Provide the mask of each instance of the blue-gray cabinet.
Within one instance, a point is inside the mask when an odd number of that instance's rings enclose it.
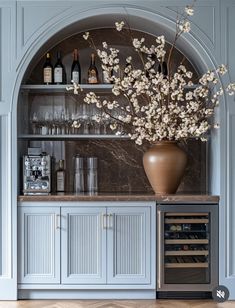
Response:
[[[68,208],[61,208],[62,260],[62,284],[151,284],[150,274],[150,208],[146,207],[102,207],[86,208],[82,207]]]
[[[150,207],[140,207],[136,208],[130,207],[121,208],[113,207],[109,207],[107,210],[107,217],[108,221],[107,230],[108,235],[107,240],[108,273],[107,282],[111,284],[149,284],[151,280],[150,277],[150,262],[151,258],[150,251],[150,228],[151,224],[150,217]]]
[[[19,261],[18,266],[19,270],[18,279],[18,283],[38,283],[53,284],[60,283],[60,207],[26,207],[28,206],[19,208],[19,218],[18,222],[19,230]]]
[[[98,208],[96,207],[92,208],[77,207],[73,208],[61,208],[61,231],[62,239],[61,244],[62,262],[61,266],[62,272],[62,284],[102,284],[106,283],[106,231],[104,228],[104,221],[106,212],[106,208]]]
[[[103,289],[108,286],[114,289],[127,289],[131,288],[138,289],[155,289],[155,218],[155,203],[137,202],[136,207],[134,202],[85,202],[81,204],[73,202],[62,202],[56,206],[54,202],[42,203],[36,202],[28,206],[23,205],[19,206],[18,220],[19,230],[19,277],[18,281],[22,289],[27,288],[31,285],[30,290],[35,286],[40,287],[39,284],[45,284],[45,289],[50,289],[50,283],[55,290],[56,284],[60,284],[60,288],[68,289],[70,284],[72,288],[83,289],[86,284],[87,289],[96,287]]]

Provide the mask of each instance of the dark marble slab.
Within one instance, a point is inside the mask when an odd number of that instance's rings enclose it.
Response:
[[[142,162],[143,155],[149,146],[147,145],[138,146],[133,141],[127,140],[81,140],[79,141],[67,141],[65,150],[66,160],[67,177],[67,187],[66,191],[73,191],[73,176],[74,172],[73,157],[77,154],[83,157],[95,156],[98,157],[98,172],[99,192],[104,193],[120,192],[131,193],[154,193],[145,174]],[[206,151],[206,144],[199,141],[193,140],[182,146],[188,155],[188,162],[184,177],[178,190],[178,193],[182,192],[187,193],[205,193],[207,189]]]

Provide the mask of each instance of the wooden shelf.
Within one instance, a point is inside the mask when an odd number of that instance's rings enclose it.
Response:
[[[207,239],[166,239],[165,242],[165,244],[208,244],[209,242],[209,240]]]
[[[21,91],[25,92],[38,93],[65,93],[69,95],[73,95],[73,90],[69,91],[65,88],[73,85],[69,84],[64,85],[66,84],[59,85],[55,84],[51,85],[38,84],[34,85],[30,84],[24,84],[26,85],[21,85]],[[90,91],[94,91],[97,93],[102,93],[111,92],[113,85],[111,84],[97,84],[93,85],[87,84],[82,84],[81,87],[84,91],[85,92]]]
[[[209,253],[208,250],[189,250],[185,251],[165,251],[165,256],[179,256],[177,255],[186,256],[196,256],[200,255],[204,256],[208,256]]]
[[[201,230],[181,230],[183,229],[179,230],[166,230],[168,229],[164,230],[168,233],[175,234],[175,233],[179,233],[179,234],[181,233],[186,234],[184,233],[190,234],[199,233],[203,234],[208,233],[210,232],[203,230],[199,229]]]
[[[203,262],[201,263],[165,263],[165,268],[208,268],[208,264],[207,262],[203,263]]]
[[[100,139],[107,140],[105,139],[118,140],[129,140],[130,138],[129,136],[125,135],[81,135],[72,134],[70,135],[40,135],[26,134],[22,134],[18,136],[18,139],[23,140],[66,140],[93,139]]]
[[[168,213],[165,213],[165,216],[169,217],[170,215],[170,217],[175,216],[181,216],[179,217],[186,216],[195,216],[200,217],[198,216],[208,217],[208,213],[204,213],[200,212],[201,213],[196,212],[198,213],[194,213],[178,212],[172,212]]]
[[[189,218],[185,219],[171,219],[167,218],[166,220],[165,218],[165,223],[168,224],[183,223],[195,224],[199,223],[204,224],[209,223],[209,220],[207,219],[187,219]]]

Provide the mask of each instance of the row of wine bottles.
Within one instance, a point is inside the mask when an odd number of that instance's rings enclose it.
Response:
[[[209,250],[208,245],[198,244],[167,244],[169,245],[165,245],[165,251],[179,251],[194,250],[198,251],[203,250]]]
[[[43,67],[43,80],[44,84],[67,84],[66,75],[65,69],[63,65],[61,57],[61,54],[58,50],[57,55],[57,60],[54,66],[52,65],[50,53],[47,53],[45,63]],[[74,49],[73,54],[73,61],[71,67],[70,77],[73,82],[81,84],[81,66],[79,60],[79,56],[78,49]],[[95,63],[95,55],[93,52],[91,55],[90,65],[88,69],[86,82],[89,84],[96,84],[100,82],[98,74],[98,70]],[[162,74],[166,77],[168,73],[167,67],[167,63],[165,61],[157,66],[157,71]],[[105,70],[102,75],[101,82],[106,83],[111,83],[110,79]],[[146,76],[148,77],[148,72],[146,72]]]
[[[61,54],[58,50],[57,55],[57,60],[54,66],[54,68],[51,61],[51,54],[49,53],[46,54],[46,59],[43,68],[43,80],[44,84],[65,84],[67,83],[66,72],[62,62],[61,55]],[[73,61],[71,67],[71,72],[70,76],[72,81],[80,84],[81,82],[81,68],[80,64],[79,59],[78,49],[74,49],[73,56]],[[95,84],[99,82],[98,74],[98,70],[95,63],[95,54],[93,53],[92,52],[91,57],[90,65],[89,67],[87,77],[87,83],[90,84]],[[105,83],[108,83],[108,80],[106,78]]]
[[[186,233],[169,233],[165,232],[165,239],[207,239],[207,233],[190,234]]]
[[[168,263],[201,263],[208,262],[208,260],[207,256],[173,256],[169,257],[165,257],[165,262]]]

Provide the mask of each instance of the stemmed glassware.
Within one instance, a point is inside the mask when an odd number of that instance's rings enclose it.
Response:
[[[36,112],[33,112],[33,114],[31,114],[30,119],[30,123],[32,130],[32,132],[34,135],[38,133],[37,127],[38,123],[38,117]]]
[[[35,111],[31,113],[30,118],[31,129],[33,134],[50,135],[78,134],[83,134],[87,135],[92,134],[96,135],[114,133],[110,128],[110,124],[115,123],[110,116],[94,105],[88,105],[85,103],[79,103],[72,111],[68,108],[59,108],[43,112]],[[111,110],[116,119],[117,117],[122,114],[122,110]],[[81,126],[72,125],[76,120]],[[122,124],[119,128],[120,133],[122,133]]]
[[[89,125],[90,127],[89,119],[88,110],[89,112],[88,104],[87,106],[84,102],[84,104],[82,104],[82,114],[81,119],[83,130],[83,134],[89,134]]]

